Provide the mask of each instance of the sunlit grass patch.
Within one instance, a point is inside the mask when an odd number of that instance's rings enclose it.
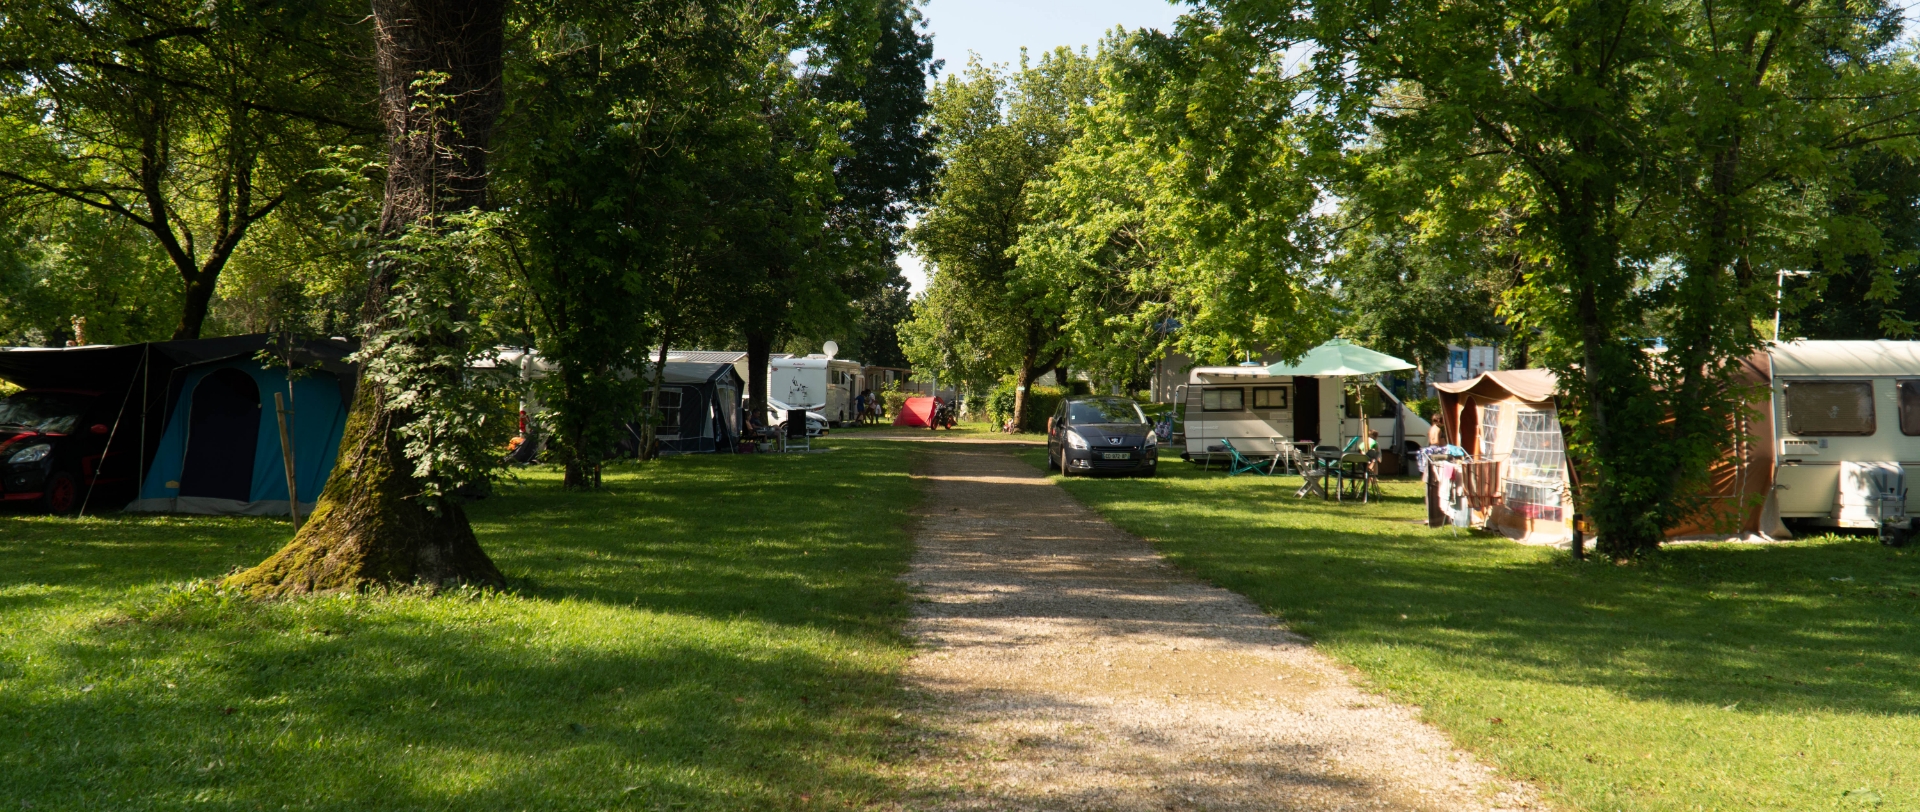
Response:
[[[1153,541],[1170,559],[1207,580],[1246,595],[1361,672],[1379,689],[1406,703],[1514,776],[1535,780],[1566,807],[1591,810],[1920,809],[1920,677],[1920,553],[1882,548],[1871,539],[1830,537],[1777,545],[1701,545],[1670,548],[1639,564],[1575,563],[1562,551],[1528,547],[1485,534],[1426,528],[1417,482],[1387,482],[1387,500],[1366,505],[1294,499],[1298,477],[1223,476],[1169,463],[1156,480],[1074,479],[1062,484],[1119,526]]]
[[[397,589],[256,604],[219,591],[209,580],[272,552],[289,530],[275,520],[113,516],[81,521],[0,516],[0,662],[0,809],[171,809],[189,805],[236,809],[771,809],[866,806],[895,797],[883,762],[896,720],[897,674],[909,650],[898,631],[908,600],[897,579],[911,553],[906,514],[917,497],[907,477],[909,446],[848,442],[826,454],[680,458],[611,470],[605,493],[565,494],[553,472],[534,470],[469,508],[483,544],[513,581],[505,591]]]

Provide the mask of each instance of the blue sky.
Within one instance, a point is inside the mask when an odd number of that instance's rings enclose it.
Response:
[[[990,62],[1015,64],[1024,45],[1033,54],[1061,45],[1091,47],[1112,27],[1169,29],[1184,7],[1161,0],[930,0],[921,11],[933,36],[936,58],[946,61],[941,78],[965,68],[970,51]],[[925,275],[917,256],[901,256],[900,265],[916,294],[924,287]]]
[[[935,41],[936,57],[947,62],[943,76],[965,67],[969,51],[978,53],[989,62],[1016,63],[1022,45],[1035,53],[1060,45],[1092,47],[1113,26],[1169,28],[1184,7],[1161,0],[930,0],[921,10]]]

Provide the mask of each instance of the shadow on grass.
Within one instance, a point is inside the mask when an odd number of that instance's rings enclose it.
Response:
[[[0,555],[17,564],[0,570],[0,729],[0,808],[71,809],[209,808],[402,809],[774,809],[878,804],[894,792],[883,763],[895,718],[895,680],[908,648],[897,632],[907,604],[897,580],[910,555],[908,449],[852,443],[825,455],[683,458],[611,473],[607,493],[565,494],[549,472],[535,471],[470,510],[482,543],[523,590],[492,596],[386,594],[319,597],[264,605],[244,603],[204,588],[168,587],[258,561],[287,538],[285,522],[172,517],[65,519],[0,517]]]
[[[1366,506],[1293,499],[1297,478],[1226,477],[1183,466],[1166,466],[1158,481],[1074,480],[1067,486],[1123,528],[1150,539],[1175,562],[1226,588],[1245,594],[1302,632],[1333,645],[1411,647],[1477,676],[1598,687],[1632,697],[1756,712],[1822,710],[1905,715],[1920,710],[1920,685],[1910,677],[1920,657],[1920,638],[1911,633],[1920,612],[1920,556],[1856,537],[1775,545],[1692,545],[1668,548],[1650,560],[1629,566],[1572,562],[1564,551],[1524,547],[1500,538],[1425,528],[1417,483],[1387,483],[1389,498]]]
[[[745,616],[893,638],[907,597],[897,578],[907,562],[907,510],[918,497],[905,471],[911,449],[883,443],[841,443],[830,452],[813,454],[676,457],[650,466],[614,467],[602,493],[578,494],[559,490],[555,472],[533,472],[501,498],[476,504],[469,510],[482,543],[509,578],[521,580],[534,596],[574,598],[717,618]]]

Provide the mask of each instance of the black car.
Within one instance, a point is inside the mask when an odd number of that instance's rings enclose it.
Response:
[[[110,460],[101,468],[117,406],[99,393],[68,390],[30,389],[0,399],[0,503],[33,505],[52,513],[66,513],[78,508],[89,486],[113,486],[113,491],[132,493],[138,438],[119,437]]]
[[[1158,442],[1152,426],[1135,403],[1123,397],[1073,398],[1062,402],[1048,424],[1049,467],[1058,469],[1068,476],[1087,473],[1110,473],[1153,476],[1157,470]]]

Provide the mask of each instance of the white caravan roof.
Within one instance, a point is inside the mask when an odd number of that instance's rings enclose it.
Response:
[[[1772,374],[1776,377],[1842,376],[1920,376],[1920,342],[1883,340],[1799,340],[1774,344],[1768,349],[1772,359]]]

